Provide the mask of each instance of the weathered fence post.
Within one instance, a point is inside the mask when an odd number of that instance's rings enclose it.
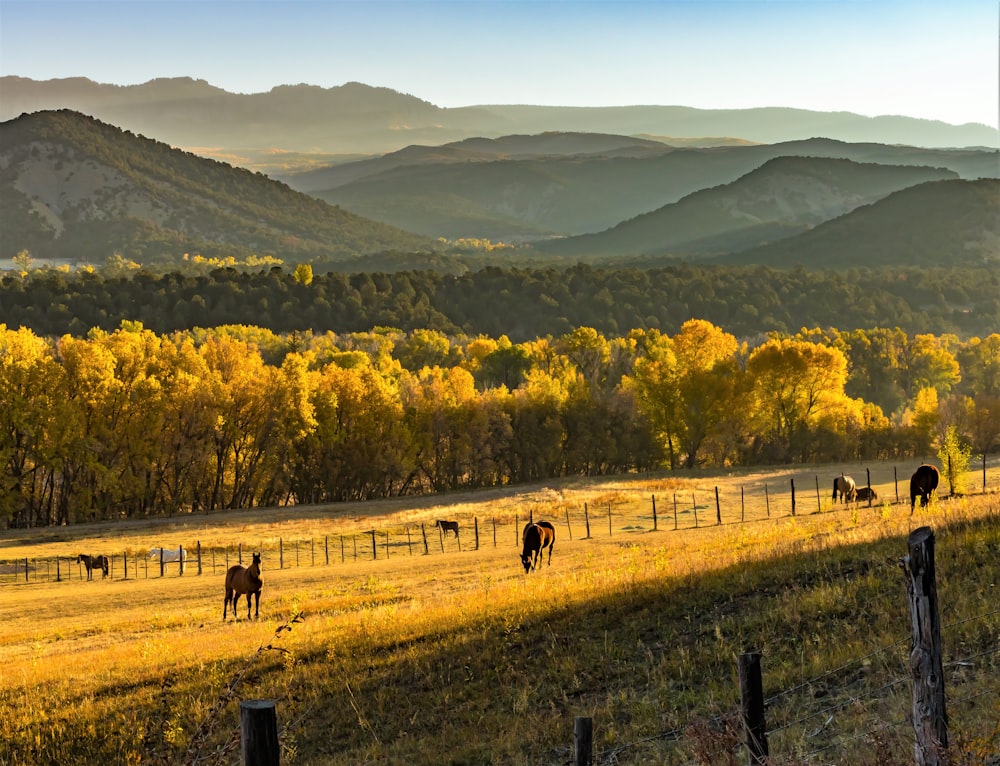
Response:
[[[738,656],[738,668],[740,692],[741,716],[746,735],[746,743],[749,753],[749,766],[765,766],[769,755],[764,712],[765,708],[763,692],[760,661],[761,657],[760,653],[745,653]]]
[[[912,643],[910,657],[910,670],[913,681],[912,716],[915,735],[915,754],[917,766],[939,766],[948,747],[948,740],[940,623],[938,611],[934,559],[934,534],[930,527],[920,527],[908,536],[908,555],[900,561],[910,604]]]
[[[608,513],[609,533],[609,537],[613,536],[612,523],[612,508],[610,502],[608,505]]]
[[[657,531],[658,527],[657,520],[657,516],[656,501],[655,494],[651,495],[652,506],[653,528],[654,531]]]
[[[715,496],[717,515],[717,525],[721,525],[721,510],[718,487],[716,485],[715,490]]]
[[[60,564],[60,560],[58,556],[56,557],[57,571],[57,575],[56,582],[61,582]],[[127,578],[127,564],[126,566],[126,580]]]
[[[794,516],[796,515],[796,504],[795,489],[794,478],[790,479],[791,493],[791,515]]]
[[[410,556],[412,556],[412,546],[411,533],[409,527],[406,527],[407,539],[408,551]]]
[[[283,539],[279,537],[279,569],[283,569]]]
[[[692,500],[693,510],[694,514],[695,528],[697,528],[699,523],[698,520],[697,508],[696,499],[694,493],[692,493]]]
[[[496,519],[494,515],[492,518],[493,536],[493,545],[496,549],[497,541]]]
[[[479,541],[478,517],[474,517],[475,542],[475,550],[478,551],[480,546]]]
[[[165,563],[164,562],[164,550],[161,545],[159,554],[160,578],[164,576]]]
[[[676,531],[678,528],[678,505],[676,491],[673,495],[674,517],[674,530]]]
[[[872,506],[872,493],[871,489],[870,468],[866,468],[866,482],[868,490],[868,507],[871,508]]]
[[[741,523],[745,523],[745,499],[744,488],[741,484]]]
[[[183,575],[185,571],[185,553],[182,545],[178,545],[178,555],[179,571],[179,575]]]
[[[816,491],[817,503],[817,512],[821,512],[821,497],[819,488],[818,475],[816,475],[815,478]]]
[[[311,557],[311,566],[315,566],[315,543],[314,538],[310,537]]]
[[[242,543],[238,543],[238,564],[242,566]]]
[[[372,541],[373,561],[377,559],[377,554],[376,533],[374,529],[369,532],[370,533]]]
[[[278,766],[280,755],[276,710],[274,702],[265,700],[248,700],[240,703],[241,744],[242,762],[243,766]]]
[[[574,766],[591,766],[593,763],[593,727],[592,718],[588,717],[575,717],[574,722]]]
[[[421,529],[425,551],[425,555],[429,555],[429,550],[427,537],[425,527],[423,523],[421,523]]]
[[[390,533],[387,529],[385,543],[386,557],[388,560],[390,553]]]
[[[570,518],[568,505],[565,510],[567,527],[568,531],[569,539],[572,540],[572,530],[570,522]]]
[[[898,484],[897,467],[895,466],[893,467],[894,475],[895,499],[895,501],[898,505],[899,501]]]
[[[203,573],[202,554],[201,549],[200,540],[196,541],[197,561],[197,572],[200,577]],[[127,573],[127,565],[126,567],[126,575]]]
[[[589,520],[589,510],[588,503],[585,502],[584,506],[585,514],[586,539],[591,539],[591,534]]]
[[[515,512],[515,522],[514,526],[515,536],[515,544],[520,547],[521,542],[518,530],[519,530],[519,516]]]
[[[443,542],[444,538],[443,531],[443,527],[440,525],[438,525],[439,535],[439,541],[441,552],[444,553],[444,546]]]
[[[324,535],[324,540],[325,565],[329,566],[329,546],[328,535]]]
[[[765,483],[764,487],[766,507],[767,518],[771,518],[770,517],[769,494],[767,484]]]

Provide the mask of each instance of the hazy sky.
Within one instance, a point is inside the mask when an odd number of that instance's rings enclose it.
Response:
[[[83,76],[104,83],[137,84],[158,77],[190,76],[234,92],[263,92],[277,85],[304,83],[329,87],[352,81],[391,88],[445,107],[484,104],[606,105],[655,104],[718,108],[785,106],[866,114],[896,114],[962,123],[998,124],[1000,4],[995,0],[731,0],[727,1],[533,0],[498,2],[494,0],[319,0],[278,2],[143,0],[94,1],[0,0],[0,74],[43,79]]]

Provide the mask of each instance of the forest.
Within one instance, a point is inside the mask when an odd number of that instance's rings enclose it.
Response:
[[[279,333],[249,324],[158,333],[131,319],[115,329],[56,336],[0,325],[0,518],[9,526],[54,525],[88,520],[198,512],[217,509],[366,499],[513,484],[569,475],[596,475],[683,467],[923,458],[949,433],[975,454],[986,454],[1000,438],[1000,333],[960,340],[956,335],[910,334],[897,327],[842,331],[827,327],[741,339],[705,319],[688,319],[672,334],[642,327],[611,336],[587,325],[514,343],[507,335],[445,333],[431,328]]]
[[[165,272],[152,271],[118,255],[93,269],[30,268],[30,255],[22,254],[26,268],[2,272],[0,279],[0,321],[11,327],[24,326],[43,336],[85,335],[94,327],[111,332],[123,321],[138,321],[157,334],[231,324],[252,324],[279,333],[363,332],[382,325],[408,332],[424,328],[447,334],[507,336],[516,342],[567,333],[580,326],[592,327],[608,337],[621,337],[635,328],[675,333],[687,319],[702,318],[743,339],[774,332],[793,333],[803,327],[834,326],[843,329],[898,327],[908,333],[954,334],[960,338],[988,335],[1000,328],[1000,272],[994,267],[971,268],[861,267],[838,270],[775,269],[762,266],[711,266],[680,263],[655,267],[494,265],[517,256],[503,249],[473,259],[437,257],[422,268],[413,268],[415,255],[386,253],[370,264],[384,270],[316,273],[305,262],[291,269],[274,260],[250,263],[194,256]]]

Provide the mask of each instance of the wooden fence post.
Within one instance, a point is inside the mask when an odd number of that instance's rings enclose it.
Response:
[[[197,561],[197,572],[200,577],[203,573],[202,556],[201,549],[200,540],[196,541]]]
[[[794,516],[796,515],[796,504],[795,489],[794,478],[790,479],[791,493],[791,515]]]
[[[429,555],[429,550],[427,537],[425,527],[423,523],[421,523],[421,528],[424,546],[425,551],[425,555]]]
[[[716,485],[715,490],[715,496],[717,515],[717,525],[721,525],[721,510],[718,487]]]
[[[870,468],[866,468],[866,482],[868,490],[868,507],[871,508],[872,506],[872,495],[870,473]]]
[[[164,559],[164,550],[161,543],[159,558],[160,572],[160,577],[164,577],[164,570],[165,566]]]
[[[817,474],[815,477],[816,492],[817,502],[817,512],[821,512],[821,499],[819,487],[818,476]]]
[[[692,498],[693,510],[694,514],[695,528],[699,527],[698,526],[698,521],[697,506],[695,496],[692,492]]]
[[[240,702],[241,745],[242,766],[278,766],[280,755],[276,710],[274,702],[265,700],[248,700]]]
[[[568,505],[565,510],[567,527],[568,531],[569,539],[572,540],[572,531],[570,522],[570,518]]]
[[[941,631],[937,602],[934,556],[934,534],[930,527],[920,527],[908,536],[908,555],[900,562],[909,599],[912,639],[910,658],[910,670],[913,681],[912,708],[913,725],[916,738],[915,753],[917,766],[939,766],[948,747],[948,737],[942,657]]]
[[[238,564],[242,566],[242,543],[238,543]]]
[[[519,518],[518,514],[515,514],[515,522],[514,526],[515,536],[515,543],[517,546],[521,546],[521,542],[518,530],[519,530]]]
[[[279,569],[283,569],[283,539],[279,537]]]
[[[475,550],[479,550],[480,545],[479,544],[479,536],[478,521],[478,517],[474,517],[475,544]]]
[[[763,692],[760,661],[761,657],[760,653],[745,653],[738,656],[738,667],[741,709],[741,715],[746,737],[746,743],[749,753],[749,766],[766,766],[769,754],[764,713],[765,708]]]
[[[588,717],[575,717],[574,722],[574,766],[591,766],[593,763],[593,727],[592,718]]]
[[[674,530],[676,531],[678,528],[678,508],[677,495],[675,491],[673,494],[674,518]]]
[[[585,514],[586,535],[586,539],[591,539],[591,534],[589,520],[589,510],[588,503],[585,502],[584,506]]]
[[[492,517],[493,537],[493,545],[496,549],[497,541],[496,520],[495,516]]]
[[[185,553],[182,545],[178,545],[178,555],[179,571],[179,575],[183,575],[185,571]]]
[[[373,561],[377,559],[377,554],[376,533],[374,529],[369,532],[370,536],[371,534],[372,543],[373,557]]]
[[[407,524],[406,528],[407,538],[408,551],[410,556],[412,556],[412,542],[410,529]]]
[[[329,566],[329,546],[328,535],[325,535],[324,539],[325,565]]]
[[[385,547],[386,553],[386,557],[388,560],[390,553],[390,533],[387,529],[386,534]]]
[[[657,523],[657,516],[656,501],[655,494],[651,495],[652,505],[653,526],[653,530],[657,531],[658,528]]]
[[[895,465],[893,469],[894,473],[895,500],[896,504],[900,503],[899,502],[898,481],[897,471],[897,467]]]
[[[767,518],[771,518],[770,517],[769,494],[767,484],[765,483],[764,487],[766,507]]]
[[[741,523],[745,523],[745,501],[744,488],[741,484]]]
[[[612,508],[610,502],[608,505],[608,513],[609,533],[609,537],[613,537],[612,522]]]

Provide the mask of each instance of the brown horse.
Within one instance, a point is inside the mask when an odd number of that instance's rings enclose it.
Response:
[[[921,506],[926,506],[930,501],[931,494],[938,486],[940,478],[939,471],[934,465],[925,464],[918,467],[911,477],[910,484],[911,514],[913,513],[917,496],[921,497]]]
[[[104,555],[92,556],[85,554],[78,554],[77,563],[83,563],[87,571],[87,580],[93,580],[93,569],[100,569],[103,573],[103,578],[108,577],[109,571],[109,561],[108,557]]]
[[[522,537],[523,544],[521,560],[527,574],[531,569],[536,569],[544,549],[548,547],[548,563],[551,567],[551,556],[555,539],[555,530],[552,524],[546,521],[540,521],[536,523],[528,523],[523,530]]]
[[[435,525],[441,529],[443,533],[450,531],[454,533],[455,537],[458,538],[459,534],[459,524],[457,521],[447,520],[437,520]]]
[[[876,490],[873,488],[865,486],[866,487],[858,487],[856,491],[856,501],[861,502],[877,501],[878,497]]]
[[[240,595],[246,594],[248,614],[250,620],[251,602],[251,596],[255,596],[255,619],[259,617],[259,602],[262,585],[262,580],[260,576],[261,562],[261,553],[254,553],[252,563],[248,568],[237,564],[229,568],[226,574],[225,582],[224,621],[227,614],[227,608],[231,602],[235,618],[237,615],[237,605]]]

